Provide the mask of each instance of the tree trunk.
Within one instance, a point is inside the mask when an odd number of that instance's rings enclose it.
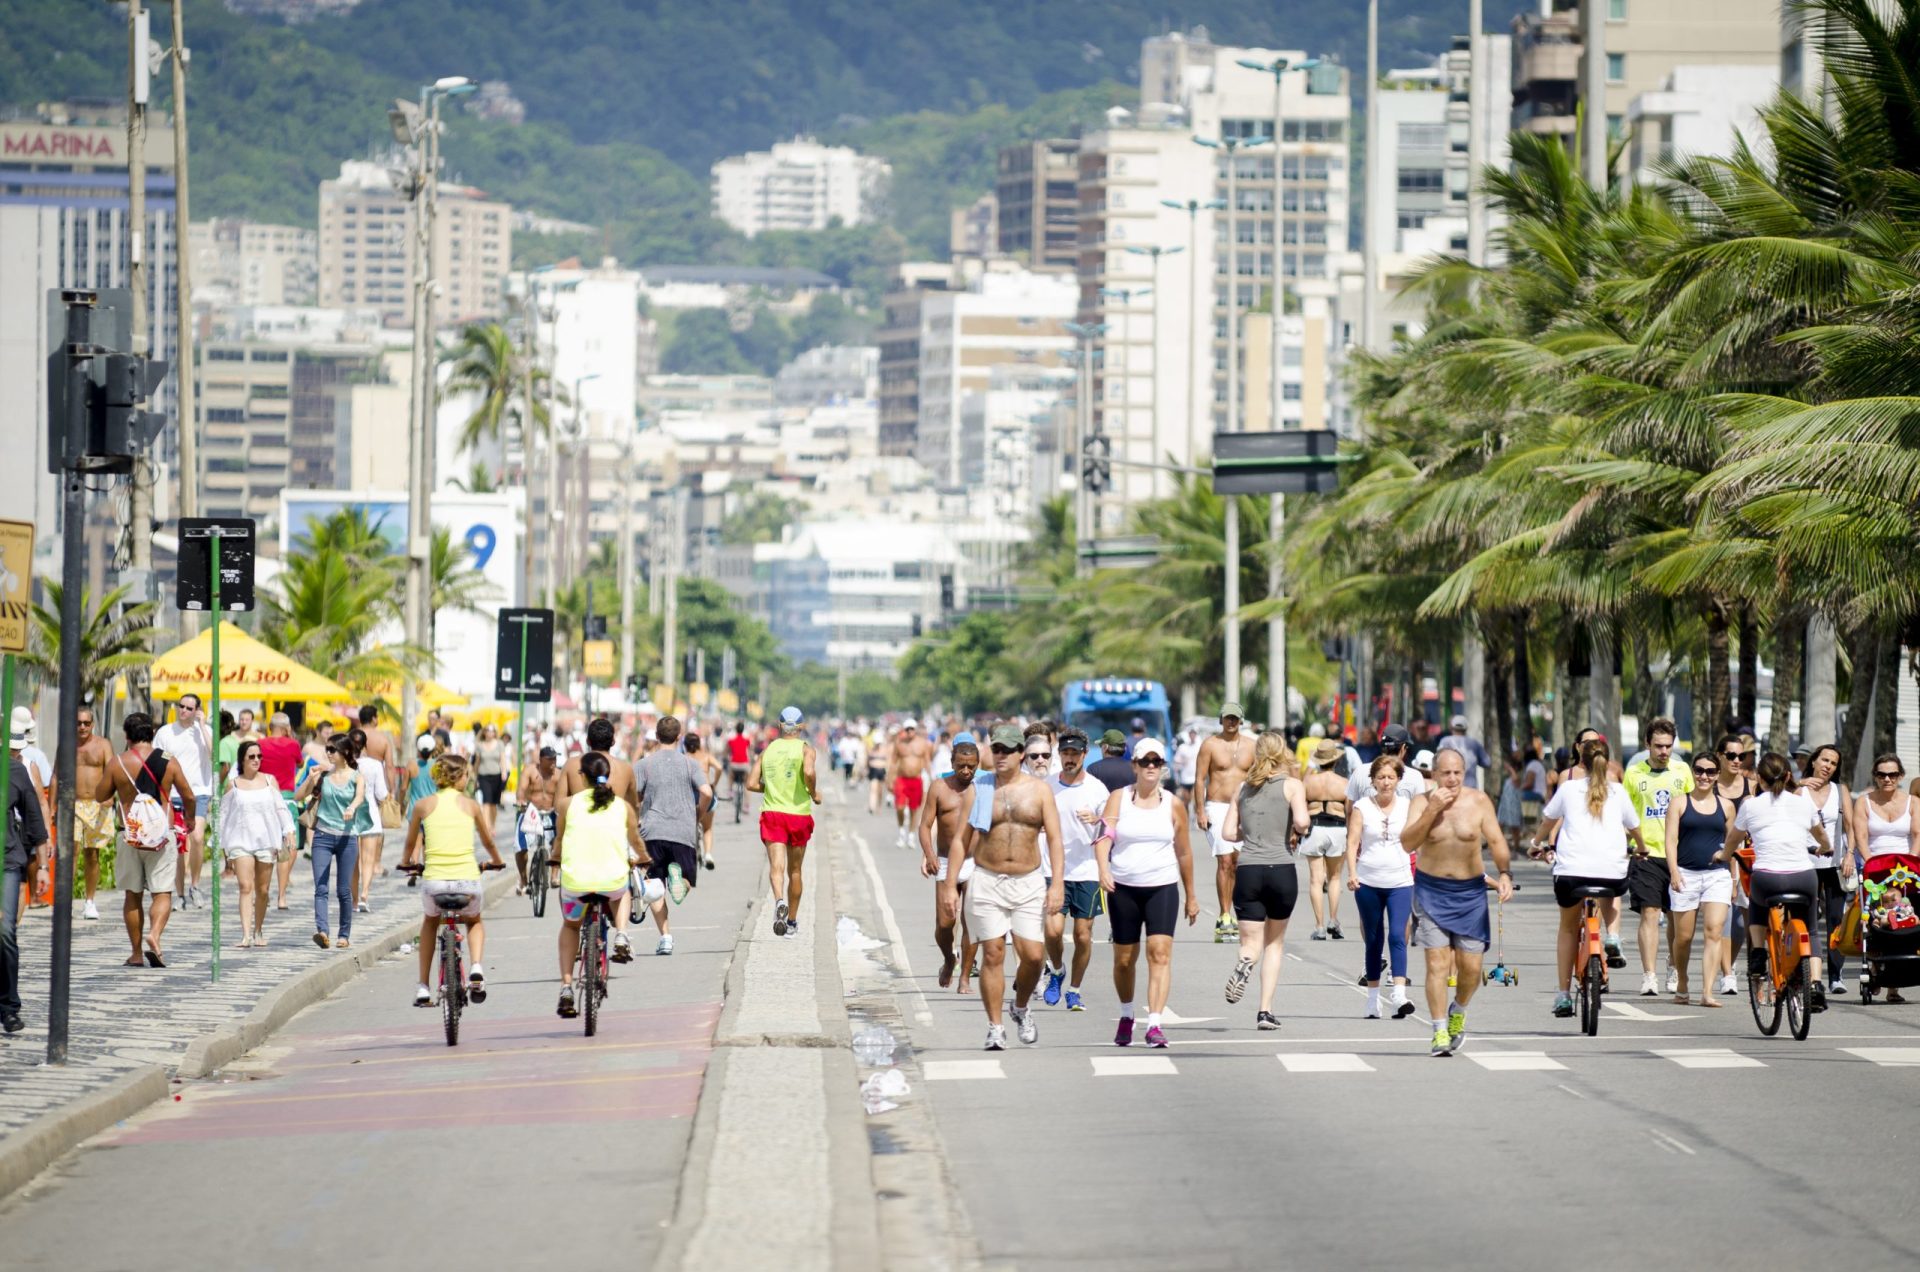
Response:
[[[1786,755],[1791,745],[1790,717],[1799,697],[1805,625],[1800,614],[1794,612],[1777,623],[1773,635],[1773,689],[1771,717],[1764,749]],[[1806,738],[1803,715],[1802,739]]]
[[[1874,679],[1878,662],[1879,635],[1870,628],[1864,626],[1847,636],[1847,647],[1851,665],[1850,688],[1846,717],[1838,742],[1843,758],[1843,772],[1852,771],[1855,789],[1865,789],[1863,775],[1868,757],[1862,754]]]
[[[1531,746],[1535,731],[1532,713],[1532,690],[1529,642],[1525,619],[1517,615],[1512,619],[1513,639],[1513,685],[1514,699],[1511,709],[1518,749],[1525,749]]]
[[[1486,723],[1485,739],[1490,745],[1498,745],[1503,755],[1511,753],[1514,747],[1512,722],[1509,707],[1510,695],[1503,655],[1499,651],[1497,642],[1492,643],[1482,642],[1486,651],[1482,679],[1482,713]]]
[[[1716,602],[1709,605],[1707,617],[1707,715],[1710,744],[1728,730],[1731,701],[1731,687],[1729,679],[1729,635],[1728,624],[1723,608]]]
[[[1701,659],[1696,656],[1690,658],[1687,672],[1690,707],[1689,718],[1691,750],[1697,755],[1708,752],[1717,745],[1718,736],[1712,725],[1710,675]]]
[[[1837,635],[1830,619],[1825,614],[1815,613],[1806,624],[1804,653],[1805,683],[1802,717],[1802,738],[1815,745],[1833,741],[1839,735],[1836,719]]]
[[[1652,656],[1649,638],[1643,629],[1635,628],[1630,636],[1633,663],[1632,682],[1633,701],[1632,708],[1638,722],[1638,737],[1644,747],[1652,720],[1664,714],[1664,704],[1650,665]]]
[[[1622,713],[1614,667],[1617,646],[1615,632],[1608,626],[1597,622],[1593,628],[1590,671],[1588,682],[1590,705],[1587,718],[1615,748],[1621,747],[1620,717]]]
[[[1900,666],[1901,642],[1897,633],[1888,633],[1882,637],[1879,649],[1872,716],[1873,752],[1877,754],[1897,752],[1897,721],[1900,686]]]
[[[1738,721],[1745,728],[1752,728],[1756,723],[1759,638],[1757,624],[1749,612],[1740,619],[1738,630],[1739,645],[1738,654],[1738,672],[1739,676],[1737,709]]]

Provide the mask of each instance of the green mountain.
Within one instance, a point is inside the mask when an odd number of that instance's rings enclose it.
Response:
[[[600,234],[557,241],[520,236],[515,254],[530,262],[604,250],[627,260],[807,264],[869,288],[894,259],[945,251],[948,212],[990,188],[995,148],[1015,139],[1075,131],[1130,94],[1143,34],[1203,22],[1218,41],[1299,45],[1359,62],[1365,6],[1304,0],[1077,0],[1073,3],[805,0],[366,0],[350,13],[297,25],[229,12],[218,0],[185,0],[192,73],[189,85],[194,215],[235,215],[313,224],[317,186],[341,161],[387,144],[386,105],[446,73],[505,80],[529,111],[524,125],[453,115],[444,147],[453,173],[523,206],[604,228]],[[894,162],[893,225],[807,235],[769,235],[750,242],[709,217],[706,169],[712,160],[803,131],[861,146]],[[0,106],[125,93],[125,9],[97,1],[0,0]],[[1387,66],[1438,49],[1465,18],[1465,0],[1386,0],[1382,59]],[[157,107],[168,108],[165,74],[155,78]],[[165,44],[166,8],[157,9],[153,31]]]

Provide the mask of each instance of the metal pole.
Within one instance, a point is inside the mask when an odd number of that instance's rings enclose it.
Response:
[[[1188,364],[1186,413],[1187,423],[1187,443],[1183,461],[1189,465],[1197,462],[1196,432],[1197,412],[1195,404],[1200,359],[1197,352],[1198,332],[1200,263],[1197,250],[1197,229],[1198,201],[1189,201],[1187,209],[1189,217],[1190,307],[1186,354]]]
[[[214,751],[214,776],[207,814],[207,858],[212,874],[211,980],[217,983],[220,973],[222,867],[219,848],[218,816],[220,799],[220,783],[217,771],[219,740],[216,736]],[[221,534],[219,526],[213,526],[210,533],[210,591],[211,632],[209,713],[216,731],[220,726],[220,630],[221,618],[220,585]]]
[[[1273,727],[1285,729],[1290,712],[1287,687],[1286,627],[1284,613],[1277,611],[1267,619],[1269,722]],[[1284,580],[1277,547],[1284,533],[1284,496],[1278,493],[1269,495],[1267,593],[1271,600],[1284,599]],[[1282,90],[1283,74],[1276,72],[1274,106],[1276,227],[1282,226],[1284,216],[1284,111]],[[1277,431],[1286,426],[1282,416],[1285,401],[1282,383],[1283,340],[1275,339],[1273,363],[1273,428]],[[1275,264],[1280,281],[1275,290],[1276,302],[1275,335],[1279,336],[1284,318],[1284,270],[1279,266],[1285,251],[1284,230],[1277,233]],[[1304,216],[1297,218],[1295,269],[1296,289],[1304,259]],[[1304,129],[1301,150],[1304,192]],[[1304,349],[1304,312],[1302,308]]]
[[[1365,173],[1365,214],[1363,218],[1363,267],[1365,275],[1362,310],[1362,346],[1370,351],[1374,348],[1376,324],[1376,294],[1379,284],[1378,275],[1379,245],[1375,242],[1373,208],[1384,193],[1376,188],[1376,165],[1370,161],[1378,144],[1378,113],[1377,108],[1379,0],[1369,0],[1368,6],[1366,79],[1364,104],[1367,154],[1370,158]],[[1476,11],[1481,0],[1473,0]]]
[[[130,332],[132,352],[145,356],[151,354],[147,277],[145,134],[150,75],[148,64],[149,17],[140,0],[130,0],[128,7],[128,207],[126,227],[131,294]],[[148,456],[134,457],[130,486],[128,563],[136,575],[135,600],[147,600],[151,587],[151,534],[156,466]],[[84,509],[80,518],[67,523],[66,532],[76,537],[83,533]],[[177,378],[183,381],[190,376],[190,368],[181,366]]]
[[[0,862],[4,862],[12,820],[11,811],[11,746],[0,746],[0,794],[6,802],[0,809]],[[14,700],[15,678],[15,654],[7,653],[0,657],[0,720],[6,721],[10,730]]]
[[[1580,14],[1584,55],[1581,72],[1581,129],[1582,173],[1587,182],[1597,191],[1604,193],[1608,182],[1608,149],[1609,141],[1605,95],[1606,67],[1605,10],[1597,1],[1582,5]]]
[[[1468,143],[1468,256],[1470,264],[1482,268],[1487,264],[1488,228],[1487,208],[1481,187],[1481,173],[1487,162],[1484,117],[1486,110],[1486,80],[1483,0],[1469,0],[1469,79],[1468,108],[1470,117]]]
[[[404,621],[406,641],[420,649],[427,605],[424,555],[420,541],[426,531],[427,486],[425,434],[429,427],[425,394],[426,381],[432,373],[428,352],[430,333],[427,306],[432,271],[432,189],[436,178],[433,155],[437,120],[434,95],[428,89],[421,94],[424,117],[418,150],[421,169],[415,212],[412,326],[412,393],[409,428],[407,571],[404,598]],[[403,680],[400,735],[411,737],[417,709],[416,689],[411,675]]]
[[[198,517],[198,446],[193,352],[194,348],[190,250],[182,250],[186,239],[182,229],[190,224],[188,143],[186,93],[186,67],[189,54],[184,44],[183,14],[186,0],[173,0],[171,7],[171,62],[176,209],[173,220],[177,278],[176,297],[177,342],[176,377],[179,429],[179,484],[178,507],[180,517]]]
[[[522,429],[522,484],[525,501],[525,541],[523,545],[523,569],[522,594],[530,604],[533,589],[534,539],[535,526],[532,477],[537,426],[536,403],[534,393],[535,371],[538,348],[537,342],[538,306],[534,291],[532,271],[522,273],[526,291],[523,300],[523,325],[526,346],[522,370],[524,409]]]
[[[680,488],[675,488],[668,493],[668,532],[663,545],[663,591],[662,595],[663,623],[662,645],[664,680],[670,687],[680,685],[682,678],[678,657],[677,626],[677,583],[680,565],[679,555],[682,550],[679,537],[680,515]],[[670,693],[667,711],[671,711],[675,696]]]
[[[620,674],[622,687],[626,685],[633,674],[634,648],[633,631],[634,611],[632,483],[633,475],[633,437],[630,429],[623,451],[621,478],[617,487],[621,504],[620,537],[620,599],[621,609]]]
[[[1227,496],[1224,511],[1224,701],[1239,698],[1241,658],[1240,599],[1241,547],[1240,507],[1237,496]],[[1227,432],[1238,432],[1237,391],[1237,287],[1236,198],[1237,138],[1221,138],[1228,162],[1226,226],[1228,243],[1227,356]]]
[[[1160,265],[1163,249],[1157,246],[1151,250],[1152,270],[1153,304],[1149,371],[1151,460],[1155,464],[1162,462],[1160,450],[1160,417],[1158,395],[1158,367],[1160,362],[1158,305],[1161,301],[1160,282]],[[1156,500],[1161,496],[1159,470],[1154,470],[1150,477],[1151,497]]]
[[[59,741],[56,756],[57,805],[54,838],[56,867],[51,955],[47,1063],[65,1064],[68,1052],[70,982],[71,974],[74,801],[77,776],[77,712],[81,697],[81,598],[84,563],[83,525],[86,495],[84,474],[69,466],[62,470],[62,563],[61,632],[59,659]],[[90,326],[96,297],[90,292],[70,293],[67,302],[67,390],[66,453],[71,466],[83,447],[88,419],[89,366],[94,354]],[[139,299],[135,298],[135,313],[142,311]]]

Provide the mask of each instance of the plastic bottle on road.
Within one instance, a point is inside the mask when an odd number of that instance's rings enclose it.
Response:
[[[889,1030],[883,1026],[872,1026],[855,1035],[852,1040],[852,1047],[857,1061],[863,1065],[874,1067],[892,1065],[897,1042]]]

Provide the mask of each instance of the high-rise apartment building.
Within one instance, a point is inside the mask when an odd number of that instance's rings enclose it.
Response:
[[[910,457],[916,454],[920,411],[920,354],[922,335],[922,305],[927,293],[946,290],[951,284],[956,267],[950,263],[909,262],[901,264],[883,301],[883,320],[879,337],[878,400],[878,449],[882,456]]]
[[[1079,216],[1077,139],[1048,139],[1005,146],[998,153],[995,195],[998,212],[997,247],[1001,254],[1018,257],[1031,265],[1073,269],[1077,268]]]
[[[217,307],[228,305],[306,306],[316,303],[318,284],[318,234],[303,227],[257,223],[237,218],[221,218],[193,223],[189,226],[195,300]]]
[[[881,210],[891,169],[883,159],[859,154],[850,148],[824,145],[807,136],[775,144],[768,150],[725,158],[710,169],[713,215],[750,237],[769,230],[821,230],[833,224],[858,225],[875,219]]]
[[[411,315],[411,262],[417,207],[394,190],[386,165],[368,161],[343,162],[339,177],[319,184],[319,301],[324,307],[374,307],[405,326]],[[478,189],[442,184],[439,189],[433,272],[441,287],[436,304],[436,323],[449,325],[498,316],[502,311],[505,277],[511,261],[511,205],[486,198]]]

